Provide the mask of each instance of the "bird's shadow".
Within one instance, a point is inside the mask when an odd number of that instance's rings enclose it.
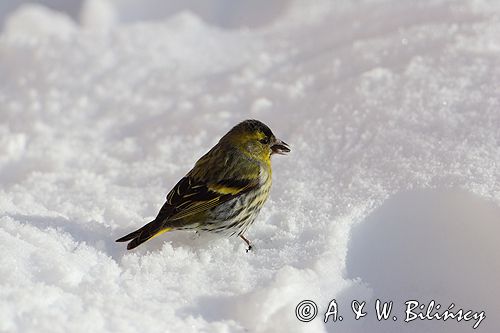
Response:
[[[74,241],[85,244],[98,250],[109,256],[117,262],[120,262],[122,257],[128,253],[133,253],[144,254],[161,250],[167,241],[173,249],[181,247],[190,247],[195,248],[200,251],[207,250],[215,240],[220,238],[215,235],[204,233],[199,234],[194,232],[178,231],[170,232],[152,239],[131,251],[127,251],[126,246],[127,243],[117,243],[115,240],[124,235],[133,231],[135,228],[114,228],[95,221],[89,221],[85,223],[77,223],[65,217],[19,214],[6,214],[19,223],[35,227],[42,231],[49,229],[53,229],[70,235]],[[144,224],[138,223],[137,228],[141,227]]]
[[[110,227],[94,221],[88,221],[86,224],[76,223],[65,217],[59,216],[60,217],[38,215],[16,214],[8,214],[8,216],[19,223],[35,227],[41,230],[54,229],[60,232],[69,234],[76,242],[83,243],[100,251],[110,256],[117,261],[126,253],[121,245],[114,242],[113,236],[117,231]]]
[[[207,232],[199,232],[187,230],[179,230],[165,233],[157,237],[155,237],[142,244],[138,247],[128,252],[143,254],[150,252],[161,251],[167,242],[174,251],[179,248],[187,248],[198,253],[208,251],[218,246],[233,246],[237,247],[244,243],[243,242],[231,240],[226,237],[222,237],[219,235]],[[123,251],[126,248],[125,243],[116,243],[120,245]],[[127,233],[134,230],[127,230],[122,236]],[[244,251],[242,247],[241,251]]]

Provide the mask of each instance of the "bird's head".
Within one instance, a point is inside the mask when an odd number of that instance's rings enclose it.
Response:
[[[236,147],[248,156],[258,160],[269,161],[272,154],[285,154],[291,151],[289,147],[285,142],[276,138],[268,126],[257,120],[246,120],[233,127],[220,141],[224,142]]]

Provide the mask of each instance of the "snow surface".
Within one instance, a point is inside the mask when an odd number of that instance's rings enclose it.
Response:
[[[79,23],[65,14],[37,5],[24,5],[6,18],[0,41],[0,332],[398,332],[472,332],[472,322],[376,322],[372,311],[366,320],[354,321],[349,309],[351,300],[394,300],[400,316],[403,301],[413,298],[487,312],[477,332],[497,332],[500,327],[499,217],[500,213],[500,3],[491,1],[407,1],[391,0],[283,2],[264,20],[251,20],[250,28],[236,28],[237,16],[215,23],[217,15],[204,20],[191,7],[162,21],[150,10],[132,16],[138,1],[88,1],[82,6]],[[113,240],[153,219],[172,185],[233,125],[246,118],[259,118],[292,147],[291,155],[274,157],[274,181],[271,197],[248,235],[257,249],[248,255],[239,239],[180,232],[167,233],[130,252]],[[319,306],[318,317],[307,324],[295,319],[295,306],[303,299],[313,299]],[[322,316],[332,298],[337,299],[345,319],[341,322],[323,324]],[[153,7],[161,1],[147,1]]]

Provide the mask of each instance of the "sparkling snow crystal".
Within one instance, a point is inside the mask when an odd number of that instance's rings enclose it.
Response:
[[[148,10],[138,11],[140,1],[85,1],[78,16],[37,5],[24,5],[5,15],[0,43],[0,332],[393,332],[472,332],[472,322],[442,321],[403,322],[403,302],[410,299],[430,300],[487,313],[477,332],[493,332],[499,329],[500,295],[500,241],[500,4],[492,1],[401,1],[397,0],[329,1],[277,1],[267,12],[265,2],[257,0],[253,6],[241,1],[186,2],[185,8],[169,7],[162,1],[145,1]],[[169,232],[130,252],[113,241],[154,218],[168,191],[231,126],[248,117],[262,120],[293,148],[289,155],[273,157],[273,185],[271,197],[247,235],[254,243],[255,251],[247,254],[242,240],[188,232]],[[377,322],[373,313],[375,299],[394,300],[399,321]],[[319,307],[317,319],[300,323],[294,312],[301,300],[313,300]],[[323,323],[329,301],[335,298],[345,320]],[[367,300],[368,319],[355,321],[350,306],[352,300]]]

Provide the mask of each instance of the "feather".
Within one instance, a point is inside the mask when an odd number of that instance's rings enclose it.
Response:
[[[197,214],[201,213],[236,197],[250,190],[256,188],[259,184],[257,179],[225,179],[215,183],[205,184],[199,182],[195,182],[191,177],[187,176],[180,180],[167,196],[167,200],[155,220],[167,221],[174,221],[179,220]]]

